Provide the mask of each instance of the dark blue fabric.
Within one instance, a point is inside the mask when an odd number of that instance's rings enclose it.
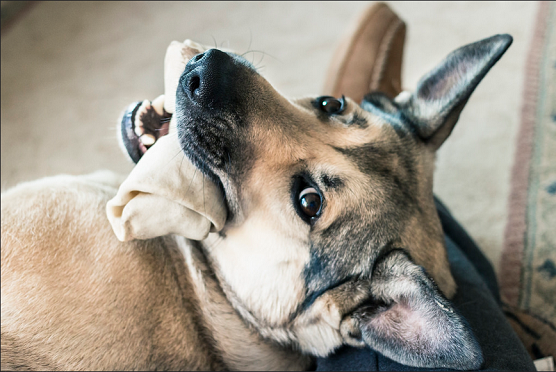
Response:
[[[459,313],[464,316],[470,325],[482,349],[485,362],[481,370],[496,371],[535,371],[534,365],[530,357],[507,321],[500,308],[500,298],[495,273],[491,265],[462,227],[457,223],[443,204],[437,200],[437,208],[445,234],[448,256],[453,276],[458,286],[458,291],[452,301]],[[360,349],[344,346],[328,357],[316,359],[316,371],[415,371],[438,370],[442,369],[420,369],[399,364],[368,348]]]

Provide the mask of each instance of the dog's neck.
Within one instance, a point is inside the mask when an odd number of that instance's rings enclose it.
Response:
[[[186,266],[195,292],[200,310],[204,321],[204,325],[213,339],[215,348],[228,368],[232,370],[306,370],[312,363],[311,358],[290,349],[285,348],[265,339],[244,321],[231,304],[224,292],[217,276],[202,252],[201,243],[190,241],[182,237],[175,236],[175,239],[180,250],[184,257]]]

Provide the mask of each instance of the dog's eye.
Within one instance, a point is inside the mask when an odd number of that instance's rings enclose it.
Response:
[[[345,107],[345,98],[342,94],[342,99],[338,99],[330,96],[325,96],[318,98],[318,105],[319,109],[329,115],[340,114],[344,111]]]
[[[307,217],[311,218],[316,217],[320,214],[322,203],[321,196],[314,188],[310,187],[303,189],[299,195],[299,205],[301,210]]]

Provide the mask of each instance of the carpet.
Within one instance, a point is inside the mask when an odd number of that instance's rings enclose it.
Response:
[[[556,88],[556,4],[552,2],[542,2],[539,8],[535,29],[526,66],[521,123],[518,136],[509,203],[509,212],[499,274],[501,291],[507,317],[534,359],[549,356],[556,357]]]

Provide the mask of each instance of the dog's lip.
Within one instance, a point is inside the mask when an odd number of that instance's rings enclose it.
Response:
[[[223,175],[219,175],[220,172],[213,171],[210,165],[203,161],[201,156],[197,154],[193,151],[188,151],[187,148],[182,146],[182,151],[188,158],[195,167],[198,170],[205,176],[215,183],[218,188],[222,194],[223,200],[226,206],[228,212],[227,216],[227,220],[231,219],[233,215],[232,211],[229,206],[229,199],[228,194],[224,185],[222,178]]]
[[[135,125],[134,118],[142,102],[134,102],[129,105],[124,112],[120,124],[121,142],[124,147],[126,152],[133,162],[137,163],[145,152],[147,151],[146,147],[142,144],[135,132]]]
[[[195,126],[196,124],[194,118],[184,114],[188,112],[187,108],[180,104],[176,100],[176,117],[178,132],[178,136],[180,140],[180,146],[183,152],[198,170],[214,182],[223,187],[223,183],[221,177],[218,172],[214,170],[210,163],[205,161],[202,153],[199,153],[189,146],[186,145],[187,142],[194,143],[195,141],[187,137],[184,133],[180,131],[180,128],[187,126]],[[186,69],[183,74],[177,89],[180,94],[175,95],[178,96],[182,96],[184,100],[188,100],[188,104],[198,105],[188,94],[186,83],[184,87],[182,80],[194,70],[188,71],[188,65]]]

